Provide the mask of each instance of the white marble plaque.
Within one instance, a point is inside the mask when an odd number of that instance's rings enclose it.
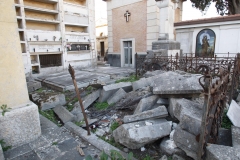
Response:
[[[240,107],[233,99],[230,105],[230,107],[227,113],[228,118],[230,119],[234,126],[240,127]]]

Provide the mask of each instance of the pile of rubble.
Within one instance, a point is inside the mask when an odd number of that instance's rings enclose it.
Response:
[[[161,140],[160,147],[163,152],[168,155],[174,155],[176,154],[184,157],[188,156],[194,159],[197,159],[198,149],[198,138],[201,130],[201,126],[203,111],[202,109],[204,100],[201,94],[203,90],[199,83],[199,79],[201,75],[188,73],[180,71],[171,71],[167,72],[157,71],[155,72],[147,73],[144,78],[134,82],[124,82],[102,86],[104,87],[95,91],[83,98],[83,102],[84,108],[88,111],[95,102],[106,102],[114,105],[98,119],[89,119],[89,122],[95,129],[97,125],[96,134],[99,136],[104,136],[108,137],[110,133],[114,137],[115,141],[130,149],[138,149],[142,148],[146,145],[152,143],[157,140]],[[55,99],[46,99],[45,101],[54,101],[54,107],[44,106],[47,105],[38,101],[40,100],[35,100],[38,104],[47,109],[52,108],[64,124],[70,121],[80,122],[84,119],[78,102],[77,101],[74,108],[70,113],[64,106],[65,101],[59,101],[55,94]],[[111,110],[123,110],[125,109],[132,110],[133,114],[126,115],[120,118]],[[118,128],[111,133],[110,125],[114,120],[122,124]],[[40,96],[37,95],[32,95],[33,99]],[[207,153],[212,153],[211,146]]]

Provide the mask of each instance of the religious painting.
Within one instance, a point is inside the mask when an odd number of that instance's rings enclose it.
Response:
[[[197,36],[196,41],[196,54],[195,52],[196,57],[212,57],[214,56],[215,46],[216,35],[215,35],[214,31],[213,31],[210,29],[204,29],[200,31]]]

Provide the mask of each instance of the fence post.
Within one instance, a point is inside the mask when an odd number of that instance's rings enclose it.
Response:
[[[175,70],[179,69],[178,68],[178,51],[176,54],[176,63]]]
[[[135,60],[136,64],[135,65],[136,69],[136,73],[135,74],[137,75],[135,75],[137,79],[138,72],[137,74],[137,70],[138,62],[138,58],[137,51],[135,55]]]

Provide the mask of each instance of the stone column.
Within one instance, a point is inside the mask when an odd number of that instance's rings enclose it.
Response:
[[[3,139],[6,143],[6,145],[16,146],[17,145],[27,143],[38,138],[41,133],[40,123],[39,118],[38,107],[29,100],[26,82],[24,71],[24,67],[22,59],[20,43],[14,3],[14,0],[0,0],[0,6],[1,10],[0,19],[0,80],[0,106],[7,105],[8,112],[5,112],[4,117],[2,114],[3,110],[0,108],[0,140]]]

